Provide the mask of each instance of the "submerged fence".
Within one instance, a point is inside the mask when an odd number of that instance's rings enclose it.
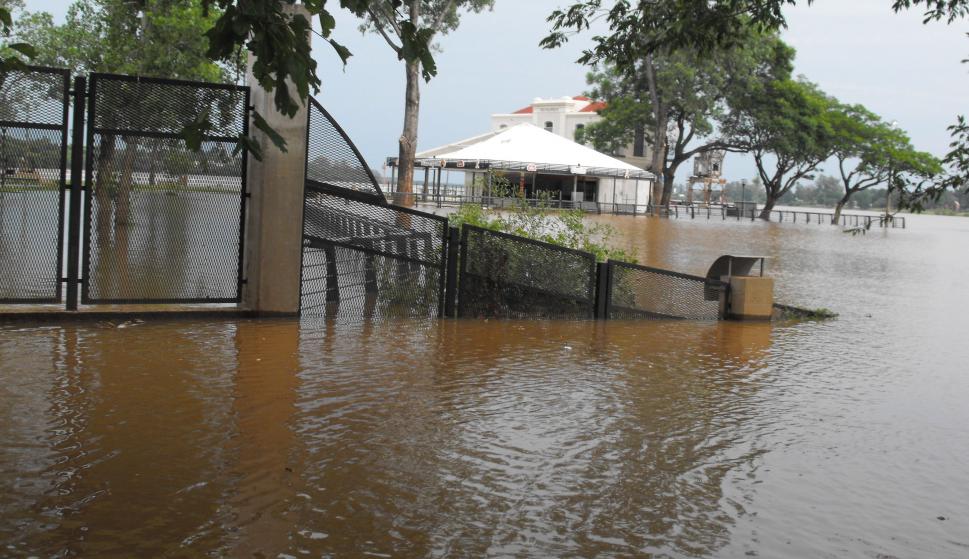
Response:
[[[393,317],[422,318],[440,316],[443,312],[443,298],[447,219],[407,209],[348,199],[308,184],[305,200],[301,309],[304,316],[315,316],[349,322],[365,319],[378,320]]]
[[[595,308],[596,270],[595,257],[591,254],[511,235],[465,225],[462,234],[458,303],[458,317],[559,318],[576,319],[593,317]]]
[[[639,319],[643,318],[652,319],[677,318],[708,320],[716,320],[723,317],[725,310],[727,284],[715,279],[696,276],[622,262],[611,261],[607,263],[608,269],[604,318]]]
[[[81,303],[238,303],[241,299],[247,150],[235,148],[239,139],[248,135],[249,89],[245,87],[107,74],[72,77],[68,70],[32,67],[0,72],[0,303],[60,303],[65,297],[67,310],[77,310],[79,293]],[[198,150],[187,147],[181,131],[203,120],[209,124]]]
[[[188,303],[239,303],[242,299],[246,205],[247,152],[238,142],[249,133],[250,89],[237,86],[104,74],[73,78],[67,70],[31,68],[0,73],[0,303],[58,303],[65,299],[68,311],[81,304]],[[389,204],[374,176],[347,134],[319,103],[311,99],[307,119],[307,149],[302,232],[300,314],[347,322],[392,318],[472,317],[581,319],[602,318],[717,318],[719,286],[701,278],[613,262],[599,264],[593,254],[468,225],[459,233],[444,217]],[[198,150],[186,146],[184,130],[201,122],[207,123]],[[616,212],[634,212],[636,207],[615,205]],[[600,205],[583,202],[574,205],[589,210]]]
[[[249,88],[233,86],[93,73],[90,79],[85,193],[82,303],[227,303],[240,301],[242,278],[243,221],[245,214],[246,152],[234,150],[238,137],[248,134]],[[187,148],[180,132],[185,125],[195,121],[204,114],[212,124],[198,151]]]
[[[308,117],[307,168],[304,196],[303,261],[301,284],[301,315],[345,322],[394,318],[426,318],[444,315],[447,218],[387,204],[376,180],[357,149],[339,125],[317,101],[311,100]]]
[[[461,231],[450,227],[447,218],[390,204],[351,139],[317,101],[313,100],[308,114],[307,169],[304,194],[303,261],[301,285],[301,315],[345,322],[374,321],[400,317],[412,318],[449,317],[539,319],[646,318],[683,318],[717,320],[721,315],[723,285],[718,281],[617,262],[598,264],[593,254],[501,232],[465,225]]]

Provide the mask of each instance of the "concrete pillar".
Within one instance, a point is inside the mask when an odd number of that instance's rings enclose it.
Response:
[[[283,152],[274,146],[268,137],[253,127],[251,133],[263,147],[263,158],[260,162],[249,156],[247,186],[250,196],[246,235],[246,272],[247,282],[243,300],[246,308],[263,314],[298,314],[300,306],[300,277],[302,258],[302,226],[307,130],[307,109],[305,105],[291,118],[277,111],[273,101],[273,94],[261,88],[251,73],[255,58],[250,54],[246,83],[251,87],[251,104],[286,141],[287,151]],[[303,5],[295,4],[284,7],[290,14],[301,14],[311,22],[310,16]],[[289,82],[290,94],[298,99],[296,88]]]

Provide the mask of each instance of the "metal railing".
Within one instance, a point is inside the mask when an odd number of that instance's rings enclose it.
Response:
[[[695,219],[699,218],[714,219],[718,217],[722,220],[733,219],[755,220],[759,218],[763,210],[751,207],[747,208],[739,208],[735,206],[679,205],[674,204],[667,208],[667,217]],[[896,228],[906,228],[906,221],[904,216],[893,216],[857,214],[841,213],[837,224],[847,227],[863,227],[867,229],[874,226]],[[813,224],[834,224],[834,213],[814,211],[779,209],[773,209],[768,212],[768,221]]]

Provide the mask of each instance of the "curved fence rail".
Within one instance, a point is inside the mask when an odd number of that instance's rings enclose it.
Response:
[[[326,185],[340,190],[350,195],[362,196],[376,203],[386,204],[386,200],[371,170],[352,141],[335,120],[316,100],[311,98],[308,114],[308,124],[306,177],[308,182]]]

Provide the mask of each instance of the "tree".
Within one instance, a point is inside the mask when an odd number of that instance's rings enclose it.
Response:
[[[35,47],[28,42],[18,40],[14,32],[14,17],[25,8],[23,0],[0,0],[0,49],[0,73],[11,70],[25,67],[24,59],[32,59],[36,53]]]
[[[716,49],[706,54],[696,50],[659,51],[635,64],[620,67],[613,64],[606,65],[604,70],[589,74],[589,81],[594,87],[591,95],[607,102],[600,121],[584,128],[582,138],[588,138],[599,149],[613,150],[628,143],[648,128],[652,154],[650,169],[662,179],[654,186],[653,205],[668,206],[675,175],[680,165],[697,155],[712,150],[735,150],[740,147],[718,132],[731,117],[731,102],[753,87],[761,87],[766,82],[790,77],[794,51],[773,35],[755,34],[736,47]]]
[[[608,9],[603,7],[603,0],[581,0],[564,9],[555,10],[548,18],[553,30],[540,44],[547,47],[558,46],[568,40],[570,34],[587,30],[594,21],[603,19],[609,24],[609,32],[593,37],[594,46],[584,52],[579,61],[585,63],[610,60],[624,66],[636,59],[664,50],[694,48],[704,52],[720,47],[734,45],[748,33],[776,30],[786,26],[784,8],[797,4],[797,0],[618,0]],[[956,123],[948,128],[952,138],[949,152],[943,161],[948,173],[927,184],[920,180],[903,200],[919,210],[923,201],[936,200],[948,188],[969,190],[969,125],[961,115]],[[894,12],[912,9],[923,9],[923,22],[943,21],[949,24],[969,17],[969,0],[886,0]]]
[[[608,9],[603,7],[603,0],[581,0],[564,9],[555,10],[547,19],[552,25],[552,31],[541,44],[555,46],[567,40],[570,33],[587,30],[594,21],[604,18],[609,24],[610,34],[594,37],[594,47],[583,54],[584,61],[636,57],[668,48],[694,48],[704,51],[735,44],[750,32],[774,31],[786,27],[784,8],[798,4],[797,0],[618,0]],[[969,15],[969,0],[888,0],[894,12],[911,9],[924,9],[924,22],[937,21],[954,22]]]
[[[204,35],[208,40],[207,56],[212,62],[227,63],[240,59],[244,51],[258,58],[252,69],[255,79],[266,89],[274,93],[274,103],[278,111],[293,117],[307,99],[311,90],[318,91],[321,82],[316,73],[316,66],[305,37],[311,30],[310,22],[303,16],[290,17],[284,7],[296,4],[298,0],[194,0],[205,16],[215,12],[216,18]],[[13,22],[13,5],[21,0],[0,0],[0,72],[9,67],[24,66],[24,59],[33,59],[36,52],[31,42],[12,40],[16,35]],[[331,44],[339,57],[345,62],[352,54],[332,37],[335,21],[324,0],[307,0],[301,3],[311,16],[319,19],[321,36]],[[422,60],[426,69],[434,67],[429,45],[413,25],[414,32],[401,35],[402,53],[405,60]],[[186,126],[182,133],[189,146],[200,150],[201,139],[209,129],[205,121]],[[286,150],[285,141],[258,113],[253,112],[253,124],[267,135],[279,149]],[[366,13],[368,7],[384,0],[339,0],[339,6],[357,14]],[[239,136],[237,150],[247,146],[255,157],[260,158],[261,146],[249,138]],[[133,13],[138,14],[145,4],[145,0],[133,0],[124,4]],[[297,94],[295,99],[286,86],[288,79],[294,84]]]
[[[783,80],[752,90],[738,103],[736,116],[728,130],[733,142],[743,146],[752,155],[766,194],[765,203],[760,215],[761,219],[769,219],[771,211],[779,199],[793,189],[800,181],[813,179],[815,171],[834,153],[835,141],[831,120],[836,102],[819,91],[816,86],[802,80]]]
[[[213,62],[207,55],[209,45],[205,34],[220,16],[214,9],[207,13],[198,2],[191,0],[94,0],[76,2],[68,8],[64,25],[55,25],[49,14],[22,14],[17,21],[17,34],[35,47],[34,62],[52,66],[67,67],[79,72],[106,72],[226,83],[238,80],[241,68],[239,57],[223,63]],[[104,134],[100,141],[97,153],[98,232],[105,235],[110,229],[112,214],[116,226],[127,224],[130,218],[130,193],[134,186],[133,175],[136,170],[148,170],[153,185],[156,177],[155,163],[165,149],[166,140]],[[141,90],[118,87],[112,102],[120,104],[136,103],[144,109],[145,114],[169,115],[172,122],[190,120],[197,112],[214,123],[226,118],[217,101],[163,94],[147,96]],[[139,122],[123,123],[125,114],[104,113],[102,118],[112,120],[110,128],[138,128]],[[148,169],[139,169],[147,159]],[[142,153],[147,148],[147,158]]]
[[[376,0],[355,11],[364,18],[363,31],[369,31],[379,34],[404,64],[406,84],[405,89],[404,120],[402,133],[399,139],[398,176],[398,192],[403,193],[402,204],[412,205],[414,162],[417,146],[420,99],[420,78],[429,81],[437,72],[431,52],[432,44],[436,36],[454,31],[458,26],[462,9],[477,13],[493,5],[494,0]],[[420,46],[420,51],[415,50],[415,46]]]
[[[835,140],[834,156],[837,161],[843,193],[835,206],[832,223],[838,223],[843,208],[853,195],[879,185],[887,185],[890,190],[898,188],[900,192],[908,189],[906,177],[921,181],[927,177],[933,177],[941,171],[941,164],[930,154],[916,151],[904,131],[891,124],[884,122],[876,115],[860,105],[846,105],[837,108],[830,116]]]

